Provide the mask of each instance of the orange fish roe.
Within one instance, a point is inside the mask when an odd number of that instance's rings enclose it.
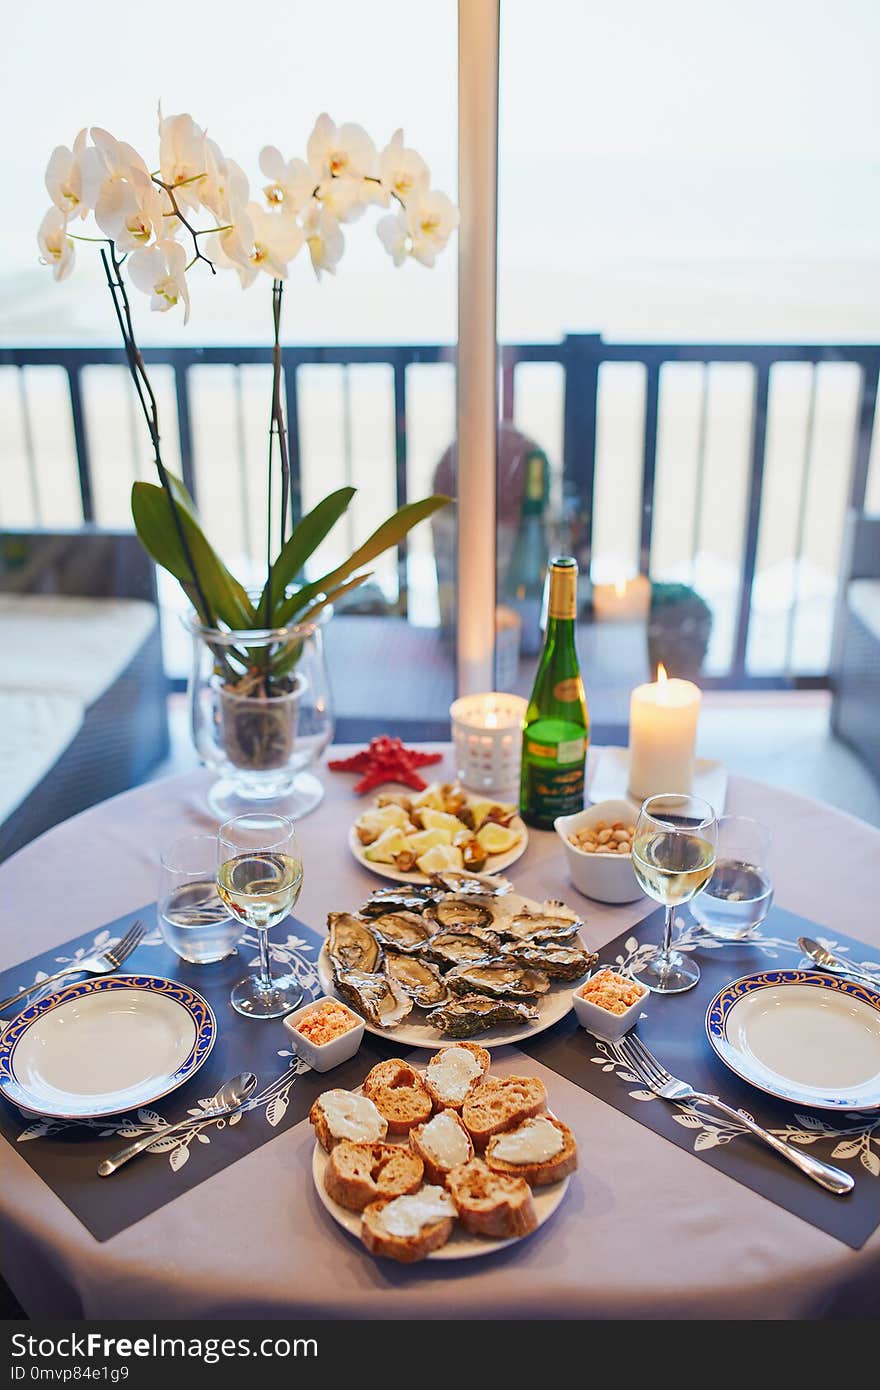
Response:
[[[608,969],[603,969],[589,979],[578,992],[581,997],[613,1014],[620,1015],[624,1013],[647,993],[644,987]]]
[[[331,1000],[325,1000],[295,1023],[295,1030],[315,1044],[320,1046],[334,1040],[355,1026],[358,1020],[343,1004]]]

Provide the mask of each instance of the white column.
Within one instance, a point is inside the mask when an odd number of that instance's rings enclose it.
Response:
[[[457,405],[458,582],[457,587],[457,674],[459,695],[494,688],[496,499],[497,357],[496,307],[499,0],[459,0],[459,201],[461,212],[459,247]]]

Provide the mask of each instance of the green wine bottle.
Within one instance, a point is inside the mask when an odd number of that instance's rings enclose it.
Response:
[[[575,558],[559,557],[551,560],[547,633],[526,715],[523,734],[520,807],[523,818],[532,826],[549,830],[557,816],[575,813],[584,807],[584,772],[589,733],[587,706],[575,643],[578,568]]]

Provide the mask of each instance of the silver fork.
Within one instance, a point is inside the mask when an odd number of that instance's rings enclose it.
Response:
[[[99,953],[84,958],[67,966],[45,979],[27,986],[16,994],[0,1002],[0,1016],[28,995],[70,975],[82,973],[93,976],[97,976],[113,973],[118,970],[139,944],[147,930],[138,919],[118,942]]]
[[[816,1159],[782,1140],[756,1123],[749,1115],[728,1105],[718,1097],[696,1091],[688,1084],[674,1077],[664,1068],[636,1035],[630,1033],[617,1044],[620,1055],[651,1091],[661,1098],[670,1102],[696,1102],[712,1106],[745,1127],[807,1176],[834,1194],[842,1195],[851,1191],[856,1183],[852,1176],[833,1166]]]

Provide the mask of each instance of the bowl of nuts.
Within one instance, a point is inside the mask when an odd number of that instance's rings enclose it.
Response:
[[[638,812],[636,806],[625,800],[606,800],[576,814],[556,818],[554,825],[563,845],[571,881],[577,890],[586,896],[605,903],[620,904],[634,901],[642,896],[632,868],[632,844]]]

